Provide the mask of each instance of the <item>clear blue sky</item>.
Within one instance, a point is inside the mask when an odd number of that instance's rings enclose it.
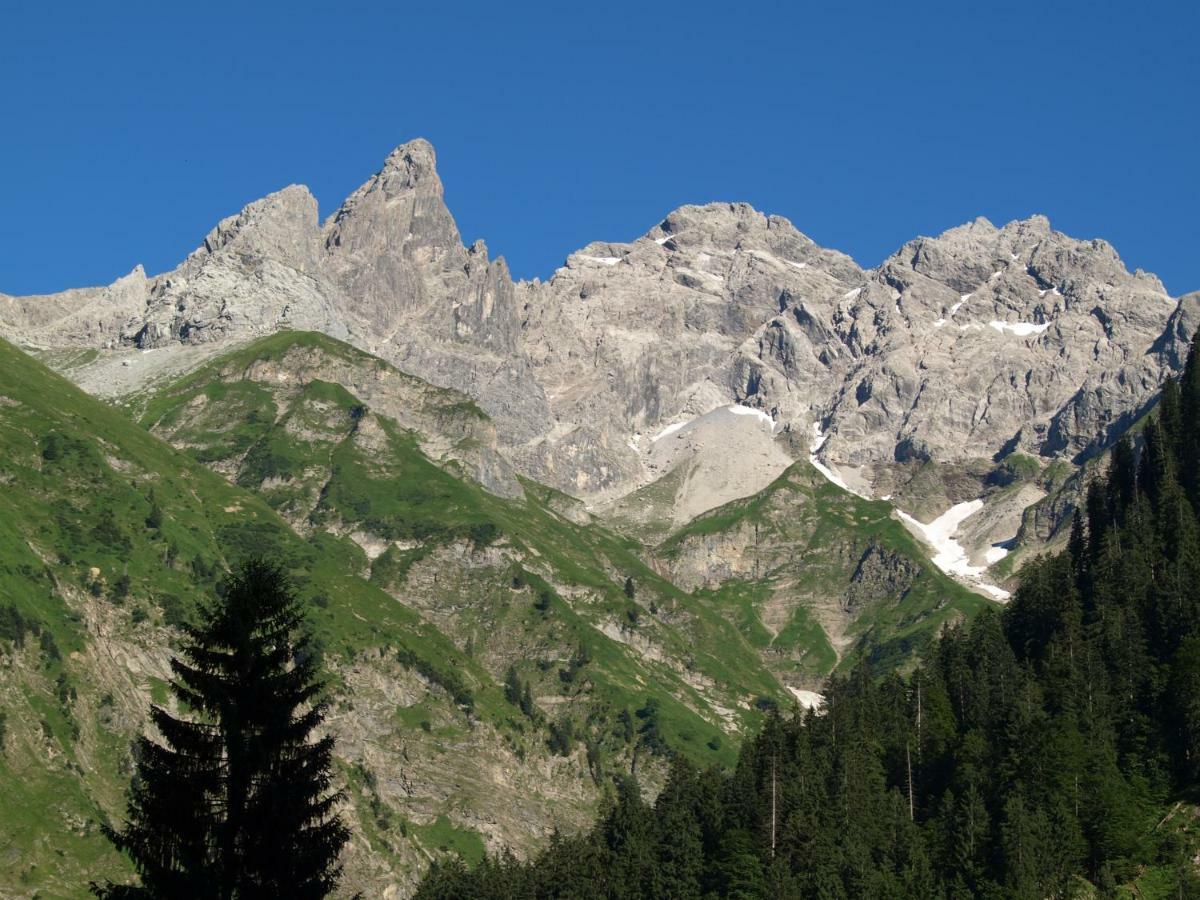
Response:
[[[142,261],[151,273],[172,268],[220,218],[288,182],[309,185],[327,216],[400,142],[423,135],[436,146],[448,201],[467,242],[481,236],[520,276],[549,275],[567,253],[593,239],[631,240],[681,203],[739,199],[787,217],[812,238],[873,266],[907,239],[984,215],[998,223],[1043,211],[1060,231],[1111,240],[1129,265],[1156,271],[1174,294],[1200,289],[1200,2],[818,3],[473,3],[469,2],[65,3],[7,1],[0,22],[0,292],[31,293],[110,281]]]

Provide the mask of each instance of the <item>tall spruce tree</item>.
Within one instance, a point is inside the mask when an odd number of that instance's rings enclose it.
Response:
[[[305,622],[303,606],[280,566],[254,559],[232,574],[222,595],[203,609],[200,624],[185,626],[182,653],[172,661],[172,693],[192,717],[177,717],[155,704],[150,713],[162,741],[142,737],[136,747],[137,766],[130,793],[127,822],[120,831],[108,830],[109,838],[132,859],[141,881],[141,886],[92,885],[98,896],[233,900],[237,898],[321,898],[333,891],[340,874],[339,855],[350,834],[334,810],[342,796],[331,788],[332,736],[314,737],[325,716],[317,659]]]

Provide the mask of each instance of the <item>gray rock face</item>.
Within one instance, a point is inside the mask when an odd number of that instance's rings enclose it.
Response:
[[[433,148],[421,139],[399,147],[387,159],[382,170],[350,196],[323,227],[323,270],[336,289],[339,307],[350,323],[354,343],[435,384],[464,391],[477,399],[511,441],[528,440],[548,427],[549,412],[542,392],[521,349],[521,323],[516,288],[502,259],[490,262],[483,242],[464,247],[453,219],[443,201],[443,187],[437,175]]]
[[[321,331],[345,339],[348,331],[322,276],[316,201],[305,187],[291,186],[247,206],[241,213],[223,220],[206,237],[202,245],[175,270],[154,280],[144,312],[128,321],[121,340],[146,350],[176,343],[200,343],[268,333],[285,328]]]
[[[951,461],[1017,449],[1036,455],[1076,455],[1094,450],[1143,408],[1179,357],[1178,342],[1156,353],[1180,308],[1154,276],[1127,272],[1112,247],[1102,241],[1081,242],[1052,231],[1043,216],[997,228],[983,220],[904,246],[872,274],[857,294],[842,299],[833,315],[838,335],[856,361],[827,411],[831,437],[824,449],[830,458],[849,464],[874,466],[912,458]]]
[[[126,323],[141,314],[147,304],[150,287],[143,268],[139,265],[130,273],[106,287],[74,289],[55,295],[12,297],[0,294],[0,328],[6,337],[23,344],[36,347],[69,346],[110,348],[118,344]]]
[[[597,457],[608,457],[607,463],[592,470],[576,488],[586,492],[611,490],[641,465],[628,444],[631,434],[702,415],[719,406],[742,401],[777,411],[791,393],[831,392],[839,376],[820,362],[817,341],[833,335],[826,315],[810,308],[842,293],[865,276],[847,256],[818,247],[782,218],[763,215],[743,203],[681,208],[633,244],[593,244],[570,256],[548,283],[526,286],[529,313],[524,338],[539,380],[546,388],[559,430],[527,450],[526,463],[536,473],[548,472],[559,442],[586,443]],[[837,360],[843,352],[833,346],[829,358]]]
[[[444,201],[432,146],[419,139],[403,146],[321,226],[313,197],[303,188],[289,186],[221,222],[176,270],[149,280],[139,269],[108,287],[71,291],[49,297],[0,298],[0,334],[44,347],[151,348],[225,343],[283,328],[312,329],[340,337],[427,381],[472,395],[496,423],[505,452],[523,471],[580,497],[611,500],[656,479],[647,446],[654,433],[728,405],[742,404],[770,414],[788,454],[803,455],[814,421],[827,435],[818,456],[865,492],[887,493],[923,460],[955,463],[996,457],[1015,450],[1041,457],[1083,458],[1101,448],[1150,403],[1163,378],[1179,369],[1200,316],[1198,294],[1173,300],[1154,276],[1128,270],[1104,241],[1079,241],[1053,231],[1043,216],[996,227],[983,219],[907,244],[874,270],[864,271],[846,255],[819,247],[785,220],[737,203],[682,207],[631,244],[594,243],[571,255],[548,282],[513,283],[503,259],[491,260],[482,241],[466,248]]]

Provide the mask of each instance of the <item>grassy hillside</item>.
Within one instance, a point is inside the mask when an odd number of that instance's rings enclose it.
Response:
[[[410,885],[432,857],[446,852],[477,860],[486,847],[538,847],[559,826],[569,830],[587,821],[618,771],[634,770],[653,787],[672,751],[704,764],[732,762],[741,734],[758,725],[764,710],[791,702],[785,685],[809,684],[853,655],[872,654],[884,665],[902,665],[940,624],[983,603],[939,575],[883,505],[859,501],[795,467],[764,492],[699,518],[654,550],[583,515],[572,499],[516,476],[498,455],[492,425],[470,400],[404,375],[381,361],[323,336],[292,333],[247,345],[120,411],[97,401],[7,344],[0,344],[0,777],[11,787],[0,800],[0,895],[81,896],[86,879],[121,876],[126,866],[99,835],[99,824],[122,814],[131,739],[142,727],[149,701],[164,702],[174,630],[240,557],[262,552],[286,561],[311,609],[336,693],[331,719],[355,837],[348,862],[348,886],[374,894],[387,884]],[[695,580],[696,552],[742,561],[712,584]],[[835,627],[827,612],[843,605],[847,625]]]
[[[124,864],[98,835],[98,823],[120,812],[129,765],[129,741],[151,699],[164,700],[172,626],[187,618],[232,562],[248,554],[264,553],[286,561],[303,593],[313,600],[312,617],[337,680],[340,710],[355,703],[350,684],[365,656],[403,660],[409,685],[431,712],[466,734],[483,722],[498,731],[511,730],[502,693],[485,670],[414,612],[357,574],[347,561],[352,545],[323,535],[305,541],[261,499],[204,469],[9,346],[0,342],[0,594],[0,705],[4,718],[0,776],[7,786],[0,798],[0,895],[78,896],[86,878],[120,874]]]
[[[498,680],[512,662],[529,668],[520,674],[551,695],[573,695],[579,687],[558,672],[577,658],[588,657],[587,693],[618,711],[643,705],[648,685],[665,692],[661,722],[669,741],[702,760],[710,755],[709,742],[721,743],[715,704],[738,711],[731,719],[739,726],[757,721],[752,701],[763,696],[779,701],[781,689],[747,641],[707,604],[695,602],[645,565],[635,552],[636,546],[592,522],[584,526],[555,511],[568,501],[547,488],[525,481],[519,498],[499,497],[463,475],[460,458],[478,438],[453,420],[481,417],[476,408],[450,392],[429,388],[436,399],[413,399],[444,437],[409,429],[358,394],[362,371],[389,367],[375,358],[325,336],[293,333],[273,336],[214,363],[150,401],[142,423],[193,457],[261,495],[302,533],[342,535],[356,570],[414,608],[489,665]],[[673,696],[710,718],[706,728],[668,699]],[[431,444],[446,451],[436,460],[425,454]],[[623,590],[627,577],[635,584],[632,599]],[[445,435],[467,434],[455,445]]]
[[[351,792],[356,837],[349,868],[353,885],[407,884],[440,851],[478,857],[487,843],[524,846],[586,819],[605,789],[607,773],[636,764],[651,781],[667,748],[676,747],[701,762],[728,761],[739,729],[758,721],[758,698],[784,699],[779,685],[732,627],[706,608],[684,610],[685,596],[645,567],[618,536],[573,524],[552,510],[563,498],[532,484],[517,501],[501,499],[459,475],[455,458],[433,464],[410,431],[367,410],[341,386],[314,381],[283,398],[245,384],[205,383],[198,389],[213,400],[212,438],[179,452],[6,344],[0,344],[0,705],[4,719],[0,774],[11,787],[0,800],[0,895],[80,896],[86,879],[119,876],[125,866],[99,835],[99,823],[120,815],[130,766],[129,747],[151,700],[164,701],[173,632],[239,557],[262,552],[286,560],[311,607],[337,693],[331,726],[338,736],[341,772]],[[458,396],[442,395],[429,408],[448,426],[479,414]],[[535,699],[527,713],[505,696],[509,666]],[[236,459],[231,479],[205,467]],[[309,493],[308,475],[323,467],[319,491]],[[633,600],[622,589],[628,576],[639,586]],[[374,538],[392,542],[387,552],[375,553]],[[290,346],[313,354],[311,337]]]
[[[758,647],[775,672],[787,680],[812,685],[829,672],[868,657],[879,670],[906,667],[947,623],[970,616],[990,603],[949,578],[929,562],[925,550],[894,516],[890,503],[864,500],[829,483],[805,461],[797,462],[762,492],[712,510],[671,535],[655,549],[664,566],[678,583],[696,583],[697,593],[724,608],[743,634]]]

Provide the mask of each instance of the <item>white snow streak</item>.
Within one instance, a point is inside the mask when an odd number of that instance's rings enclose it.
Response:
[[[1041,333],[1050,327],[1050,323],[1042,323],[1042,324],[1018,322],[1019,323],[1010,323],[993,320],[987,324],[1001,333],[1008,332],[1023,337]]]
[[[818,456],[820,450],[827,440],[828,436],[822,429],[819,422],[813,422],[812,427],[812,438],[810,442],[809,463],[820,472],[827,480],[846,491],[864,499],[871,500],[870,496],[861,493],[851,488],[837,471],[821,462]]]
[[[731,413],[738,415],[750,415],[758,417],[762,422],[770,427],[774,432],[775,423],[774,419],[768,414],[762,410],[739,404],[736,404],[725,408]]]
[[[916,529],[937,552],[931,561],[946,573],[969,577],[977,577],[983,574],[985,567],[970,566],[966,551],[953,537],[963,522],[983,507],[983,501],[978,499],[957,504],[928,524],[922,523],[907,513],[898,510],[899,515]]]
[[[621,257],[601,257],[579,254],[576,258],[608,266],[615,265],[621,261]]]
[[[941,317],[933,322],[935,328],[943,328],[949,321],[972,295],[971,293],[967,293],[960,295],[960,300],[950,307],[948,313],[948,317]]]
[[[662,439],[671,435],[680,430],[690,423],[690,421],[672,424],[666,427],[650,440],[653,442],[657,442]]]
[[[772,417],[764,411],[754,408],[739,404],[734,404],[715,408],[702,416],[682,422],[675,423],[667,426],[651,439],[652,444],[676,433],[685,428],[690,426],[712,414],[723,410],[735,415],[752,416],[757,418],[774,432],[776,423]],[[640,440],[639,434],[634,440]]]
[[[963,522],[983,508],[983,500],[977,499],[957,504],[929,523],[923,523],[901,510],[897,510],[898,515],[915,529],[936,552],[932,559],[933,563],[948,574],[969,580],[972,584],[1002,602],[1010,597],[1009,592],[982,579],[988,566],[971,566],[966,550],[954,538]],[[1007,554],[1007,550],[1000,556],[995,556],[995,551],[1002,549],[994,546],[985,553],[989,564],[997,561]]]
[[[824,704],[824,698],[822,694],[812,691],[790,687],[786,688],[792,693],[801,707],[805,709],[811,709],[816,710],[821,708]]]

